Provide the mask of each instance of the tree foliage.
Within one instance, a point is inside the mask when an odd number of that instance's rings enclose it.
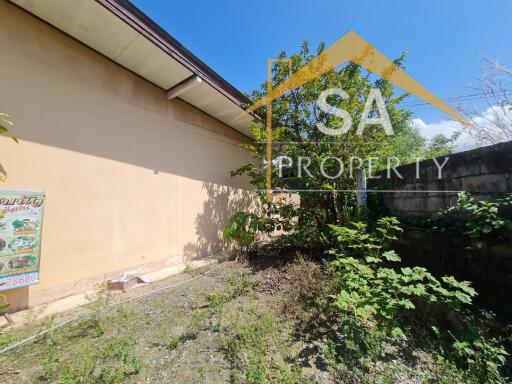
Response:
[[[341,67],[333,69],[309,82],[290,91],[272,102],[272,159],[285,156],[295,160],[302,156],[312,159],[308,169],[318,170],[322,161],[331,156],[341,159],[344,165],[344,173],[334,180],[314,171],[312,176],[303,171],[300,176],[292,166],[287,178],[279,177],[276,161],[269,165],[273,168],[272,189],[300,190],[300,205],[296,213],[299,218],[297,225],[303,235],[310,233],[329,233],[328,225],[347,223],[358,214],[355,193],[340,192],[356,189],[356,170],[351,174],[349,168],[352,159],[355,168],[368,165],[367,159],[374,156],[374,170],[385,168],[387,156],[394,156],[402,163],[410,162],[423,153],[426,141],[410,123],[411,112],[399,106],[408,94],[397,94],[391,83],[382,79],[376,79],[351,62]],[[254,162],[244,165],[232,172],[233,176],[247,174],[251,177],[252,182],[264,195],[265,183],[265,151],[266,133],[260,128],[266,124],[263,116],[259,124],[253,124],[253,132],[257,142],[243,145],[254,156]],[[366,100],[372,88],[380,89],[395,135],[387,136],[381,125],[367,125],[363,135],[357,135],[355,127],[359,124]],[[329,104],[346,110],[352,118],[352,128],[345,134],[334,136],[324,135],[317,127],[318,122],[333,130],[343,124],[343,119],[322,111],[318,105],[318,99],[322,91],[332,88],[341,88],[350,96],[344,100],[336,95],[330,95],[327,100]],[[324,45],[320,44],[315,52],[311,52],[308,42],[304,42],[298,53],[289,56],[292,74],[306,66],[323,51]],[[276,62],[272,69],[272,86],[276,87],[288,78],[290,69],[288,62]],[[336,161],[325,161],[325,170],[328,175],[337,175],[340,164]],[[253,92],[250,99],[257,101],[266,95],[266,84],[260,89]],[[394,61],[401,67],[405,58],[404,54]],[[365,162],[360,165],[354,157],[362,158]],[[287,54],[283,51],[278,58],[285,59]],[[266,107],[262,107],[260,111],[264,117]]]

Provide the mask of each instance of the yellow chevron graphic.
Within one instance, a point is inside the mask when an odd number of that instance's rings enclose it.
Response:
[[[288,79],[269,92],[267,96],[257,101],[246,110],[249,114],[262,106],[269,103],[287,92],[300,86],[345,62],[350,61],[396,85],[411,94],[436,107],[465,125],[470,125],[470,123],[435,96],[368,42],[355,32],[350,31],[332,45],[324,50],[321,54],[310,62],[307,66],[302,68]]]

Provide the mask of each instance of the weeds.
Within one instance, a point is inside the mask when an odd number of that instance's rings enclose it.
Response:
[[[166,347],[170,350],[174,350],[174,349],[178,348],[181,343],[180,339],[178,338],[169,338],[166,343]]]
[[[139,307],[111,306],[112,299],[106,291],[98,290],[88,307],[95,310],[94,316],[50,333],[41,341],[33,344],[33,351],[24,349],[7,363],[21,371],[29,364],[24,359],[32,353],[32,363],[36,358],[41,367],[35,372],[44,381],[57,383],[114,384],[129,382],[176,382],[212,382],[296,384],[310,382],[305,375],[307,371],[316,382],[371,383],[505,383],[500,370],[506,356],[497,334],[487,332],[484,324],[470,317],[463,308],[472,292],[467,285],[452,279],[440,280],[438,285],[425,274],[421,280],[417,275],[418,270],[397,268],[395,279],[387,275],[399,261],[396,253],[389,253],[395,224],[387,220],[385,233],[361,228],[354,232],[343,232],[348,237],[336,249],[334,263],[322,265],[300,257],[271,271],[276,284],[270,284],[271,290],[262,292],[260,288],[268,273],[250,275],[245,267],[235,264],[237,272],[225,280],[211,278],[174,295],[154,297]],[[431,295],[436,298],[435,306],[460,308],[435,312],[426,304]],[[358,301],[351,296],[345,301],[342,290],[358,294]],[[11,382],[20,381],[10,369],[5,376]],[[365,242],[352,238],[355,233],[366,236]],[[416,308],[404,309],[400,305],[409,305],[408,299]],[[33,324],[39,326],[40,321],[35,314]],[[392,282],[385,287],[379,285],[388,280]],[[446,320],[453,311],[458,316]],[[368,288],[372,293],[368,298],[365,293]],[[444,322],[432,321],[444,317]],[[147,341],[147,329],[152,331]]]
[[[226,355],[232,366],[231,377],[232,382],[257,383],[304,383],[308,381],[302,376],[301,370],[292,365],[291,370],[285,363],[283,356],[287,356],[286,347],[289,342],[287,333],[283,331],[282,324],[278,324],[277,316],[272,312],[265,312],[260,314],[254,314],[245,319],[237,318],[231,321],[226,330],[223,344]]]
[[[135,353],[136,349],[136,343],[134,339],[128,336],[121,336],[102,343],[80,343],[68,359],[61,362],[58,366],[58,372],[52,371],[46,373],[47,378],[54,377],[55,372],[57,381],[61,384],[74,384],[78,383],[89,384],[119,384],[124,383],[127,378],[138,373],[142,366]]]
[[[5,346],[11,343],[15,340],[15,336],[13,334],[3,331],[0,334],[0,348]]]
[[[46,354],[43,361],[43,366],[45,373],[45,377],[50,377],[54,375],[58,370],[61,360],[58,351],[61,340],[58,334],[53,332],[48,336],[47,349]]]
[[[189,264],[187,264],[184,270],[184,273],[191,274],[195,276],[204,274],[205,273],[211,269],[211,266],[209,265],[200,266],[196,267],[193,267]]]
[[[499,211],[506,207],[512,206],[512,194],[508,194],[505,198],[497,199],[489,201],[477,201],[469,192],[459,192],[458,199],[455,205],[436,214],[434,219],[455,214],[462,215],[463,219],[458,221],[465,222],[465,229],[464,234],[472,240],[471,244],[467,249],[478,249],[482,248],[483,244],[489,241],[499,239],[497,240],[510,239],[512,232],[512,220],[507,220]]]
[[[461,282],[452,277],[436,278],[424,268],[416,267],[392,268],[401,259],[390,247],[400,229],[398,221],[393,218],[383,218],[378,221],[375,231],[369,232],[365,223],[353,223],[352,227],[332,227],[338,238],[338,248],[330,252],[336,259],[329,264],[332,280],[328,307],[324,311],[333,310],[332,328],[336,331],[331,333],[331,342],[327,343],[324,353],[334,363],[343,362],[345,353],[354,354],[360,358],[378,359],[382,352],[382,346],[388,343],[396,344],[409,338],[406,327],[414,325],[420,327],[432,327],[439,339],[433,350],[441,348],[440,354],[448,361],[452,361],[469,382],[488,383],[502,382],[500,371],[504,364],[507,353],[496,339],[489,338],[485,329],[476,325],[475,319],[468,314],[475,292],[468,282]],[[421,318],[419,308],[430,312],[429,318]],[[418,318],[415,324],[404,322],[410,312],[410,319]],[[444,318],[436,319],[436,313],[442,313]],[[455,319],[456,326],[445,319]]]
[[[193,310],[191,318],[190,325],[191,329],[196,332],[200,331],[204,329],[204,323],[206,318],[209,312],[205,309],[198,308],[194,310]]]
[[[199,366],[197,370],[199,381],[199,383],[203,384],[206,383],[206,368],[203,366]]]
[[[229,277],[227,280],[225,289],[210,292],[206,295],[206,299],[210,306],[214,308],[219,308],[223,305],[236,298],[243,295],[252,295],[255,284],[255,282],[249,279],[250,278],[246,275],[241,274],[234,277]]]

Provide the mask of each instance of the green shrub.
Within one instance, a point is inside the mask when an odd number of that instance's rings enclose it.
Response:
[[[458,194],[458,199],[455,205],[445,210],[442,210],[437,216],[438,218],[458,214],[462,216],[460,220],[465,221],[465,234],[473,240],[470,248],[481,248],[484,242],[493,239],[506,239],[512,237],[512,221],[504,218],[500,214],[500,209],[504,207],[512,205],[512,193],[505,198],[488,201],[476,201],[470,193],[466,192],[462,192]]]
[[[255,240],[258,231],[260,227],[260,218],[255,214],[243,212],[238,212],[231,216],[223,231],[223,238],[227,241],[235,241],[240,248],[242,254],[246,253]]]
[[[375,230],[369,231],[365,223],[353,223],[352,228],[331,226],[338,239],[338,248],[329,252],[336,258],[329,264],[334,278],[333,291],[329,298],[331,310],[341,316],[340,329],[343,334],[342,341],[345,347],[366,355],[379,352],[379,348],[385,340],[407,339],[401,319],[406,312],[413,312],[419,306],[431,306],[458,314],[459,330],[441,330],[432,323],[431,326],[449,350],[444,352],[459,364],[473,381],[476,377],[477,382],[498,382],[501,367],[504,365],[506,353],[497,340],[486,336],[486,332],[469,316],[462,312],[467,309],[476,293],[469,282],[457,280],[453,277],[445,276],[439,279],[421,267],[411,267],[393,268],[392,265],[401,262],[400,257],[389,247],[396,238],[396,234],[401,231],[398,220],[386,216],[378,221]]]
[[[267,203],[263,204],[263,211],[261,215],[241,211],[236,213],[230,217],[223,231],[223,240],[236,242],[239,247],[242,254],[246,254],[257,238],[257,234],[264,233],[268,234],[278,230],[289,234],[296,228],[297,210],[294,204],[279,201],[274,203]],[[300,236],[304,236],[303,232]]]
[[[460,366],[464,367],[468,372],[469,376],[477,378],[480,383],[494,383],[505,382],[500,374],[500,368],[504,365],[508,354],[500,344],[498,340],[494,338],[486,338],[480,330],[477,336],[464,331],[463,336],[455,337],[452,333],[453,341],[452,345],[454,354],[458,361]]]
[[[394,321],[397,311],[410,310],[415,308],[415,301],[421,300],[433,303],[445,303],[456,309],[471,302],[471,298],[477,294],[468,282],[460,282],[452,277],[443,277],[440,281],[422,267],[405,267],[397,269],[387,266],[402,261],[394,250],[387,249],[392,241],[396,240],[396,233],[400,231],[399,222],[394,218],[387,217],[379,220],[373,233],[367,232],[367,225],[363,223],[353,223],[353,228],[331,226],[337,235],[342,251],[333,251],[336,258],[331,264],[336,273],[337,279],[341,282],[339,291],[332,295],[333,305],[344,312],[348,311],[357,317],[366,320],[372,316],[380,322]],[[394,329],[395,334],[400,334],[400,330]]]

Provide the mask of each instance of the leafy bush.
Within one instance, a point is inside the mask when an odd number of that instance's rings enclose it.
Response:
[[[452,334],[453,340],[452,346],[454,354],[460,365],[466,369],[469,377],[477,378],[480,383],[498,383],[505,382],[500,373],[500,369],[505,363],[508,354],[500,344],[499,340],[492,338],[487,338],[479,328],[476,333],[467,331],[458,337]]]
[[[249,247],[253,243],[255,239],[257,228],[257,218],[252,214],[244,212],[238,212],[229,218],[229,220],[223,231],[223,236],[224,240],[234,240],[241,246]]]
[[[484,329],[476,324],[476,320],[466,313],[476,293],[469,282],[457,280],[453,277],[445,276],[438,279],[422,267],[411,267],[393,268],[392,265],[401,261],[395,251],[388,248],[401,230],[398,219],[387,217],[379,220],[374,230],[369,232],[367,224],[358,222],[349,227],[331,226],[338,239],[338,248],[329,252],[336,257],[329,265],[335,280],[330,297],[330,308],[341,317],[340,329],[343,334],[340,340],[345,347],[365,356],[379,353],[381,345],[387,340],[405,340],[407,331],[403,328],[405,314],[421,307],[438,308],[447,316],[448,311],[458,315],[456,329],[441,329],[436,325],[430,324],[439,337],[440,344],[447,347],[442,355],[447,356],[461,368],[470,382],[489,383],[501,382],[500,368],[505,364],[506,352],[497,339],[488,337]],[[329,348],[331,356],[334,348]]]
[[[476,201],[470,193],[466,192],[461,192],[455,205],[445,210],[442,210],[438,216],[442,216],[458,214],[462,214],[465,222],[465,234],[473,240],[471,248],[481,248],[484,242],[491,239],[502,239],[509,238],[512,234],[512,221],[504,218],[500,214],[500,209],[504,207],[512,205],[512,193],[505,198],[488,201]]]
[[[363,321],[373,320],[376,326],[387,331],[391,337],[405,338],[404,332],[396,323],[398,311],[412,310],[419,300],[434,303],[443,303],[457,309],[466,304],[471,303],[471,299],[476,293],[469,282],[460,282],[452,277],[443,277],[440,281],[424,268],[420,267],[394,269],[385,265],[402,261],[395,251],[386,249],[395,238],[395,234],[401,230],[396,219],[387,217],[379,220],[373,233],[367,232],[367,225],[363,223],[353,223],[354,228],[331,226],[337,235],[342,251],[331,251],[337,257],[331,264],[340,287],[331,297],[333,307],[344,313],[348,313]]]
[[[294,218],[296,218],[296,211],[292,204],[284,202],[279,202],[275,203],[265,203],[263,207],[263,211],[261,215],[241,211],[236,213],[230,217],[223,231],[223,240],[236,242],[239,247],[242,254],[246,254],[257,238],[257,234],[269,234],[277,230],[288,232],[294,230]]]
[[[255,214],[243,212],[238,212],[231,216],[223,231],[223,238],[227,241],[235,241],[239,247],[242,254],[246,254],[249,248],[255,240],[258,232],[261,231],[264,223],[262,218]]]

